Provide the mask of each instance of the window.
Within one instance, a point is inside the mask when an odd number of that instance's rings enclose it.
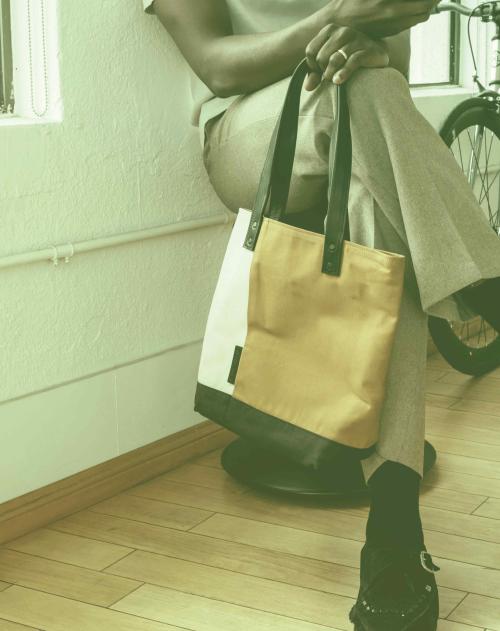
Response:
[[[459,83],[459,64],[461,19],[460,15],[453,12],[445,12],[438,14],[434,14],[425,22],[411,28],[411,39],[410,86],[446,85]]]
[[[58,0],[0,0],[0,126],[11,125],[53,122],[62,120],[62,103],[60,89],[58,56],[59,52],[58,33]]]
[[[0,114],[13,113],[14,101],[13,76],[11,31],[10,8],[10,0],[0,0]]]

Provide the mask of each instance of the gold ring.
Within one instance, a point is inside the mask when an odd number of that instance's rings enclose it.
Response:
[[[345,51],[341,49],[337,49],[339,50],[335,51],[341,53],[344,57],[346,61],[348,60],[348,56],[345,52]]]

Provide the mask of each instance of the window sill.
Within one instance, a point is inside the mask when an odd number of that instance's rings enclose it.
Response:
[[[0,115],[0,127],[22,126],[33,125],[39,125],[62,122],[59,119],[42,117],[43,118],[34,118],[11,115],[6,114],[4,115]]]
[[[416,99],[423,98],[444,97],[449,96],[458,96],[469,97],[473,91],[468,87],[457,85],[445,85],[441,86],[419,86],[411,87],[410,90],[412,97]]]
[[[472,97],[475,93],[475,86],[444,85],[442,86],[426,86],[410,88],[411,95],[416,107],[429,122],[433,125],[436,130],[440,128],[445,119],[448,115],[460,102]]]

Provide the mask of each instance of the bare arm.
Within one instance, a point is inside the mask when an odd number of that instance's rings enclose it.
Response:
[[[154,12],[171,35],[187,61],[194,71],[216,96],[228,96],[254,91],[291,74],[296,65],[305,55],[306,46],[326,24],[333,22],[333,4],[329,3],[322,9],[286,28],[271,32],[240,35],[233,34],[226,0],[154,0]],[[390,58],[390,64],[405,74],[409,57],[408,32],[385,38]],[[406,7],[414,3],[406,0]]]
[[[383,38],[389,55],[390,63],[389,65],[398,70],[408,79],[411,49],[410,36],[410,28],[398,34],[389,37]]]

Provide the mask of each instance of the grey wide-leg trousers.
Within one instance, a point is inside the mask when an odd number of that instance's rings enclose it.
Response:
[[[500,243],[455,159],[435,130],[414,106],[407,81],[399,71],[389,68],[359,69],[346,83],[350,113],[353,150],[353,163],[349,202],[350,240],[365,245],[406,255],[406,271],[400,319],[393,346],[376,452],[361,462],[366,481],[387,458],[407,465],[422,475],[425,425],[425,381],[428,314],[452,320],[466,320],[477,315],[466,307],[456,292],[475,281],[500,275]],[[273,129],[282,106],[289,78],[236,98],[224,114],[208,121],[205,127],[204,164],[215,191],[228,208],[236,213],[240,207],[251,209]],[[329,143],[336,109],[334,84],[325,81],[315,91],[302,93],[297,147],[287,213],[323,211],[327,183]]]

